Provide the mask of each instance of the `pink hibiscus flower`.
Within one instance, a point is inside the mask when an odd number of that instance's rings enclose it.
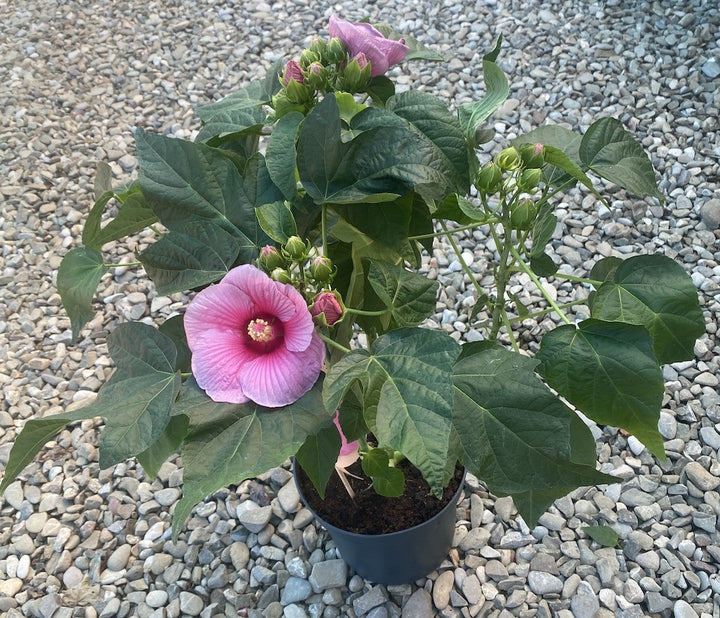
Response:
[[[315,385],[324,361],[326,348],[314,329],[312,317],[302,296],[290,285],[276,282],[254,266],[242,265],[232,270],[218,283],[199,292],[190,303],[184,316],[184,326],[192,357],[192,370],[197,383],[214,401],[233,403],[254,402],[265,407],[278,407],[294,403]]]
[[[348,22],[331,15],[329,23],[329,31],[330,37],[339,37],[348,49],[352,59],[362,52],[371,65],[371,77],[385,74],[389,67],[402,61],[410,50],[405,44],[404,39],[396,40],[387,39],[375,28],[369,24]]]

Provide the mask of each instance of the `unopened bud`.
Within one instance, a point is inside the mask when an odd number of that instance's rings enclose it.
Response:
[[[303,83],[303,71],[301,66],[298,62],[294,60],[289,60],[286,64],[282,80],[283,86],[287,87],[289,84],[292,79],[301,84]]]
[[[521,165],[522,161],[518,152],[514,147],[509,147],[504,149],[495,157],[495,161],[500,168],[504,170],[511,171],[518,169]]]
[[[529,199],[522,199],[512,209],[510,217],[511,226],[517,230],[527,230],[531,228],[535,220],[537,213],[537,208],[534,202]]]
[[[315,298],[309,309],[315,322],[323,326],[331,326],[338,322],[342,317],[344,312],[344,307],[338,293],[326,291],[328,292],[320,292]]]
[[[481,168],[477,175],[475,184],[479,191],[485,194],[490,195],[498,191],[502,185],[503,176],[502,171],[495,162],[489,162]]]
[[[324,256],[318,256],[312,260],[309,267],[309,271],[312,278],[318,282],[322,283],[326,283],[330,281],[334,273],[334,267],[331,260]]]
[[[545,150],[543,144],[539,143],[533,144],[526,144],[521,147],[519,151],[524,167],[531,169],[542,168],[545,161],[544,156]]]
[[[371,64],[363,52],[359,52],[346,66],[343,70],[340,79],[342,89],[352,93],[361,92],[365,89],[371,77]]]
[[[321,60],[321,56],[317,52],[307,49],[302,52],[300,56],[300,60],[299,64],[303,69],[307,67],[314,62],[318,62]]]
[[[282,90],[272,97],[272,106],[275,111],[275,118],[276,120],[286,114],[294,111],[298,111],[304,114],[307,110],[306,106],[303,104],[292,102],[288,99],[286,90]]]
[[[277,249],[271,245],[265,245],[260,250],[258,260],[260,265],[264,271],[269,273],[278,268],[284,268],[286,264],[285,260]]]
[[[275,268],[270,274],[271,279],[278,282],[286,284],[293,283],[289,272],[282,268]]]
[[[298,236],[291,236],[286,243],[284,247],[285,251],[290,258],[297,261],[303,260],[307,255],[307,247],[305,242]]]
[[[532,168],[523,170],[518,180],[518,187],[521,191],[530,192],[534,190],[539,184],[542,179],[542,170],[538,168]]]
[[[329,42],[326,49],[326,58],[329,64],[340,64],[346,61],[347,57],[347,51],[345,46],[341,39],[337,37],[333,37]]]
[[[314,62],[308,66],[304,74],[304,82],[307,86],[316,90],[324,91],[327,90],[329,73],[328,75],[328,69],[318,62]]]

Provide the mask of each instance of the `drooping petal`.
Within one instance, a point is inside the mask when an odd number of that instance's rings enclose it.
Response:
[[[325,352],[324,343],[314,331],[310,344],[303,352],[291,352],[282,346],[270,354],[259,356],[245,366],[239,376],[243,393],[256,403],[268,407],[278,407],[291,404],[308,392],[316,382],[324,362]]]

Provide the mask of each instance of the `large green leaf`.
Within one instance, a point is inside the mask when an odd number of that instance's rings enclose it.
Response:
[[[97,399],[86,409],[95,415],[105,417],[106,423],[100,439],[100,467],[105,468],[137,455],[149,448],[161,437],[170,419],[172,406],[181,384],[180,373],[175,371],[176,351],[172,341],[153,327],[139,322],[130,322],[119,325],[108,337],[108,349],[117,367],[116,371],[99,392]]]
[[[501,47],[503,37],[499,37],[495,48],[483,57],[482,64],[486,93],[481,100],[473,103],[463,103],[458,110],[460,122],[470,143],[475,144],[476,133],[481,125],[507,98],[509,94],[509,84],[505,75],[501,68],[495,63]]]
[[[297,187],[295,153],[295,143],[300,125],[304,119],[303,113],[291,112],[281,117],[277,122],[269,139],[266,150],[266,162],[269,174],[275,184],[281,191],[286,200],[293,200],[297,193]]]
[[[604,118],[592,123],[582,138],[579,149],[579,157],[588,168],[602,177],[640,196],[652,196],[663,202],[664,198],[658,191],[652,164],[640,143],[635,140],[624,128],[619,120],[612,118]]]
[[[336,427],[332,425],[320,429],[317,433],[310,435],[296,453],[295,457],[312,482],[322,499],[325,495],[325,489],[331,476],[335,471],[335,467],[341,448],[341,439]]]
[[[590,298],[591,316],[602,320],[623,322],[645,326],[652,336],[656,356],[661,364],[693,359],[695,340],[705,332],[705,324],[696,289],[690,277],[678,263],[668,257],[660,255],[644,255],[629,258],[618,265],[616,261],[600,260],[590,276],[596,278],[606,262],[612,266],[603,278],[607,279]]]
[[[71,250],[63,258],[58,269],[57,286],[63,305],[71,320],[72,334],[72,341],[76,343],[80,331],[84,324],[93,318],[95,314],[91,304],[98,285],[102,277],[108,270],[103,261],[102,255],[96,250],[91,248],[80,247]]]
[[[539,379],[533,372],[537,361],[488,342],[465,344],[453,372],[454,393],[453,424],[461,444],[463,462],[471,472],[484,481],[492,492],[501,495],[512,495],[521,514],[531,526],[553,500],[580,486],[607,482],[612,478],[595,471],[595,442],[589,430]]]
[[[378,261],[374,261],[369,264],[368,275],[368,281],[381,301],[389,310],[396,327],[415,326],[428,317],[434,311],[438,286],[437,282],[417,273],[409,271],[402,267]]]
[[[434,218],[449,220],[456,222],[462,225],[474,224],[481,225],[488,222],[488,217],[485,213],[466,198],[461,195],[455,194],[451,194],[442,200],[434,214]]]
[[[392,331],[378,338],[373,344],[371,350],[356,350],[346,355],[332,367],[325,382],[323,397],[327,409],[335,409],[352,386],[358,382],[362,387],[365,421],[382,446],[387,446],[401,452],[419,469],[436,495],[442,492],[452,423],[452,367],[461,347],[445,333],[421,328],[405,328]]]
[[[280,408],[264,408],[253,403],[239,404],[215,403],[191,383],[184,391],[185,403],[178,402],[179,408],[190,417],[190,428],[181,450],[184,469],[184,484],[183,497],[176,507],[173,516],[173,528],[175,537],[195,504],[211,493],[223,487],[258,475],[281,464],[295,453],[310,435],[316,434],[331,418],[322,405],[320,383],[293,404]]]
[[[633,434],[658,456],[664,457],[663,441],[657,429],[664,388],[662,373],[654,353],[651,336],[643,326],[589,319],[581,322],[577,328],[571,325],[562,326],[550,332],[543,337],[537,357],[541,362],[540,371],[549,385],[596,422],[623,428]]]
[[[186,222],[182,227],[163,236],[140,254],[139,258],[160,294],[168,294],[188,290],[214,282],[225,276],[241,253],[241,249],[237,237],[210,222],[201,220]],[[254,251],[254,246],[250,245],[244,248],[244,254],[248,257],[248,251]]]
[[[290,237],[297,234],[297,227],[289,206],[284,201],[276,201],[256,208],[256,215],[259,223],[265,233],[273,240],[281,244],[285,244]]]
[[[140,166],[140,185],[149,205],[168,229],[181,231],[188,222],[203,220],[223,229],[237,238],[241,247],[259,247],[269,241],[257,223],[254,209],[262,204],[282,199],[282,195],[269,178],[263,159],[258,154],[248,161],[244,175],[240,174],[233,162],[220,151],[203,144],[157,135],[138,130],[135,135]],[[254,253],[246,255],[240,257],[246,262],[254,257]]]
[[[196,141],[205,142],[212,146],[220,145],[225,141],[246,135],[260,135],[264,127],[265,115],[259,108],[250,108],[248,109],[235,109],[213,114],[202,126],[196,137]]]
[[[461,194],[466,194],[469,188],[471,167],[470,156],[471,152],[458,120],[441,100],[426,92],[415,90],[409,90],[395,96],[388,101],[387,108],[414,126],[441,151],[446,158],[448,167],[452,170],[456,185],[453,189]]]
[[[434,144],[407,123],[394,122],[388,127],[384,119],[395,115],[388,112],[384,115],[366,109],[353,119],[372,113],[378,118],[383,118],[383,125],[365,130],[348,143],[341,140],[341,121],[335,96],[327,95],[307,116],[300,131],[297,146],[297,161],[300,180],[309,195],[318,203],[362,203],[391,201],[417,187],[441,197],[448,183],[446,159]]]

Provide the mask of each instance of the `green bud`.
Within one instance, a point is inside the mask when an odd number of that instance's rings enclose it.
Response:
[[[526,144],[521,147],[519,151],[524,167],[531,169],[542,168],[545,162],[544,155],[545,148],[540,142],[535,144]]]
[[[518,180],[518,187],[521,191],[530,192],[536,188],[537,188],[542,178],[542,170],[538,168],[532,168],[523,170]]]
[[[278,282],[286,284],[293,283],[289,272],[282,268],[275,268],[270,274],[271,279]]]
[[[350,93],[363,92],[371,78],[371,64],[366,57],[364,53],[361,52],[345,66],[340,77],[341,88]]]
[[[308,66],[304,73],[304,84],[313,89],[319,91],[325,91],[328,89],[329,75],[328,69],[318,62],[315,62]]]
[[[290,79],[289,82],[285,88],[287,98],[291,103],[298,104],[303,104],[309,102],[316,92],[311,88],[302,83],[300,83],[294,79]]]
[[[320,283],[326,283],[330,281],[334,274],[334,267],[332,261],[328,258],[324,256],[318,256],[311,261],[309,267],[309,273],[313,279]]]
[[[513,171],[517,169],[521,166],[522,162],[520,155],[514,147],[509,147],[502,150],[495,158],[495,162],[502,170]]]
[[[531,228],[537,215],[537,208],[534,202],[528,199],[522,199],[512,209],[510,217],[511,226],[517,230],[527,230]]]
[[[291,236],[288,240],[284,247],[286,254],[293,260],[300,261],[306,258],[308,249],[305,242],[298,236]]]
[[[345,46],[341,39],[337,37],[333,37],[329,42],[326,49],[326,59],[329,64],[340,64],[346,61],[347,57],[347,51]]]
[[[278,250],[273,245],[266,245],[261,248],[259,253],[258,260],[259,264],[264,271],[269,273],[274,271],[277,268],[283,268],[287,265],[285,260]]]
[[[310,49],[306,49],[301,53],[299,61],[300,66],[304,69],[314,62],[320,62],[321,58],[320,54]]]
[[[307,109],[306,105],[292,102],[288,99],[286,90],[282,90],[272,97],[272,106],[275,111],[275,118],[276,120],[286,114],[294,111],[298,111],[304,114],[306,113]]]
[[[475,184],[478,190],[485,194],[490,195],[495,193],[501,188],[503,177],[502,170],[493,162],[489,162],[481,168],[477,175]]]
[[[317,55],[321,64],[326,59],[327,53],[327,44],[324,40],[319,38],[315,38],[311,43],[308,49]]]

